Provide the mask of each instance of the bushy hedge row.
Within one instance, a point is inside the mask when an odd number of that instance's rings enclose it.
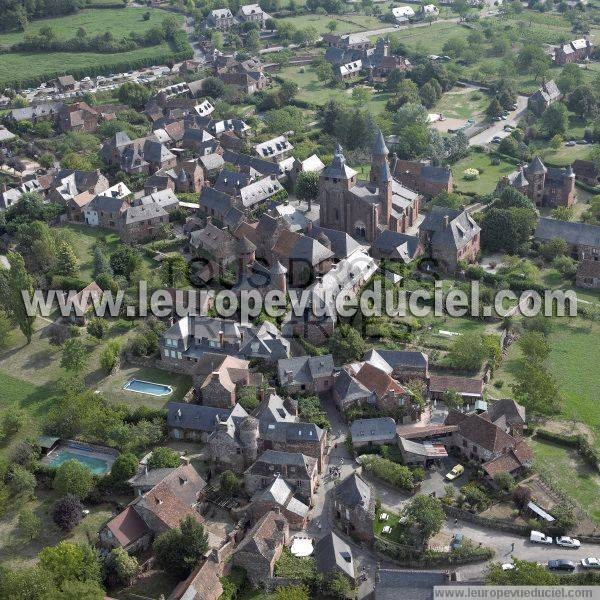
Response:
[[[571,435],[561,434],[540,428],[536,430],[536,436],[547,441],[576,448],[580,456],[596,471],[600,471],[599,464],[600,460],[600,456],[597,450],[591,445],[586,437],[580,434]]]
[[[360,461],[367,472],[395,487],[409,491],[413,489],[414,483],[414,479],[412,471],[407,467],[376,455],[362,455]]]

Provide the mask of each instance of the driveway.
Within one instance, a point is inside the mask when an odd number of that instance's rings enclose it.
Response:
[[[519,120],[524,114],[526,110],[528,97],[520,94],[517,98],[517,108],[509,112],[507,121],[493,122],[487,129],[469,139],[469,146],[490,144],[492,139],[496,136],[503,138],[511,134],[503,128],[507,125],[516,126]]]

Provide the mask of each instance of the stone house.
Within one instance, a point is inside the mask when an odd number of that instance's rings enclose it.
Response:
[[[237,405],[232,409],[223,409],[189,403],[170,402],[167,406],[167,428],[172,439],[179,440],[207,442],[210,435],[216,431],[220,423],[228,422],[232,415],[236,416],[243,411],[242,405]]]
[[[580,181],[588,185],[597,186],[600,182],[600,172],[594,162],[588,160],[576,159],[571,166],[575,175],[576,180]]]
[[[344,80],[359,76],[363,68],[362,60],[358,59],[338,66],[334,68],[334,77],[339,81],[344,81]]]
[[[555,46],[553,58],[555,64],[562,66],[566,64],[582,62],[590,58],[595,46],[589,39],[584,38],[580,38],[556,47]]]
[[[356,582],[356,567],[353,558],[351,547],[340,537],[335,532],[331,531],[315,543],[314,554],[315,562],[317,570],[328,578],[340,573],[349,579],[353,586]]]
[[[407,381],[411,379],[420,379],[424,381],[429,380],[428,359],[428,355],[422,352],[416,351],[399,351],[379,349],[368,350],[364,356],[364,360],[391,375],[396,379],[400,381]]]
[[[373,257],[382,260],[396,261],[408,264],[424,254],[424,246],[422,240],[416,235],[411,235],[387,230],[383,230],[371,244],[370,252]]]
[[[395,444],[397,436],[396,431],[396,422],[390,417],[379,417],[381,418],[358,419],[354,420],[350,426],[350,430],[352,441],[353,448],[360,448],[366,446],[372,445]]]
[[[141,205],[128,207],[124,215],[121,235],[124,241],[129,242],[139,242],[157,237],[161,231],[161,226],[169,224],[169,215],[167,211],[158,204],[143,204]]]
[[[257,492],[252,498],[249,510],[251,516],[252,522],[256,522],[262,518],[266,513],[273,511],[281,513],[287,520],[291,529],[302,530],[306,529],[309,506],[299,500],[295,497],[292,489],[282,477],[276,477],[268,487],[263,490]]]
[[[251,22],[258,23],[261,28],[263,28],[265,22],[270,16],[262,10],[259,4],[249,4],[247,5],[242,5],[237,13],[238,20],[242,23]]]
[[[447,272],[454,272],[458,267],[459,260],[469,263],[475,262],[480,250],[480,236],[481,228],[466,211],[454,210],[441,207],[433,207],[424,220],[420,228],[420,233],[425,249],[425,253],[438,263],[436,264]]]
[[[183,161],[173,168],[164,168],[157,171],[147,179],[144,185],[144,192],[149,195],[154,192],[166,189],[170,189],[178,193],[198,193],[202,191],[204,183],[204,175],[203,170],[195,159]]]
[[[278,375],[279,385],[284,388],[290,393],[301,393],[318,394],[330,390],[333,384],[333,374],[334,366],[332,354],[316,357],[305,356],[286,359],[280,359],[278,362]]]
[[[553,80],[545,81],[537,91],[529,97],[527,105],[528,109],[538,116],[542,114],[546,108],[561,98],[561,93],[557,85]]]
[[[442,166],[431,166],[429,162],[425,161],[416,161],[399,159],[394,155],[390,165],[393,176],[403,185],[422,194],[427,197],[432,197],[444,192],[449,193],[453,191],[453,178],[451,168]]]
[[[368,403],[371,398],[371,390],[357,380],[351,375],[347,369],[342,369],[335,374],[334,383],[332,390],[332,397],[339,410],[343,413],[350,408],[354,406],[360,406]]]
[[[494,424],[514,436],[521,436],[527,427],[526,420],[526,412],[525,408],[513,400],[509,399],[501,399],[490,404],[485,412],[481,413],[481,416],[489,420]]]
[[[208,29],[212,29],[227,30],[236,24],[236,20],[233,14],[229,8],[220,8],[220,9],[211,10],[204,23],[204,27]]]
[[[421,199],[419,194],[405,187],[392,176],[388,160],[388,152],[382,133],[378,132],[372,152],[371,170],[369,182],[357,180],[357,172],[347,165],[340,147],[336,150],[332,164],[325,168],[321,174],[319,182],[320,226],[343,231],[360,241],[373,242],[381,230],[387,229],[403,233],[417,222]]]
[[[120,228],[125,214],[130,207],[127,201],[123,198],[121,194],[113,195],[106,195],[102,193],[83,206],[83,221],[86,225],[108,229],[117,230]]]
[[[55,121],[64,105],[62,102],[49,102],[47,103],[42,103],[22,108],[16,108],[11,110],[9,119],[17,123],[26,120],[35,123],[43,121]]]
[[[254,587],[266,586],[273,577],[275,564],[281,555],[285,546],[289,544],[290,538],[288,522],[284,516],[275,512],[268,512],[252,527],[238,547],[233,555],[233,565],[244,569],[250,581]]]
[[[251,95],[258,91],[264,90],[268,84],[268,80],[264,73],[260,72],[241,73],[239,72],[226,72],[220,74],[218,77],[227,85],[232,85],[239,88],[244,94]]]
[[[562,239],[568,243],[571,257],[578,261],[587,260],[596,261],[600,260],[600,226],[577,222],[572,222],[562,221],[545,217],[541,217],[538,222],[534,237],[538,242],[546,242],[555,239]]]
[[[474,402],[483,398],[483,392],[484,384],[482,379],[475,379],[449,375],[431,375],[428,387],[429,398],[431,401],[438,400],[443,400],[445,395],[448,391],[456,391],[466,403]]]
[[[598,289],[600,288],[600,261],[592,260],[584,260],[579,263],[576,275],[576,285],[583,288]]]
[[[273,162],[279,162],[288,157],[293,149],[293,145],[288,140],[287,136],[282,135],[260,143],[255,146],[255,151],[259,158]]]
[[[246,491],[251,495],[271,485],[274,479],[279,478],[283,479],[293,491],[294,495],[306,503],[310,505],[319,480],[317,460],[297,452],[284,452],[273,450],[266,450],[244,473],[244,480]]]
[[[251,374],[249,368],[249,362],[229,355],[206,352],[196,365],[194,377],[195,398],[203,405],[218,408],[229,409],[235,407],[238,390],[243,387],[248,387],[257,383],[257,375],[262,379],[261,374]]]
[[[375,494],[370,484],[360,477],[357,473],[352,473],[334,489],[334,513],[345,533],[360,541],[370,543],[374,540],[373,523],[375,516]]]
[[[575,174],[571,166],[564,168],[547,168],[537,155],[528,166],[522,166],[517,170],[503,177],[497,185],[497,190],[500,191],[507,187],[512,187],[532,200],[537,207],[548,206],[552,207],[563,206],[570,207],[575,201]]]
[[[71,105],[64,105],[58,115],[58,123],[59,127],[62,132],[82,132],[93,133],[97,128],[101,118],[101,114],[95,109],[91,107],[85,102],[78,102]]]
[[[59,76],[56,81],[59,91],[64,92],[74,91],[77,86],[77,82],[72,75]]]
[[[138,496],[118,515],[109,521],[99,532],[100,545],[107,549],[121,547],[132,553],[148,548],[154,536],[179,526],[180,521],[188,515],[201,524],[203,519],[197,509],[198,503],[203,499],[206,483],[198,474],[192,465],[187,464],[174,469],[148,491]]]
[[[372,43],[367,35],[359,33],[354,33],[345,35],[331,34],[324,34],[322,38],[327,47],[341,48],[347,50],[353,49],[354,50],[365,50],[372,47]]]
[[[213,224],[211,216],[207,216],[205,226],[190,233],[189,245],[191,251],[195,256],[202,257],[215,262],[222,270],[235,261],[236,257],[235,251],[236,241],[233,235],[225,228],[220,228]]]

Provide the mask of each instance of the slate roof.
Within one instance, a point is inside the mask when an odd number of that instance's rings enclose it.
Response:
[[[282,386],[293,384],[309,384],[314,383],[315,379],[321,377],[332,376],[334,366],[332,354],[317,357],[305,356],[278,360],[278,373],[279,381]]]
[[[372,498],[372,493],[371,488],[368,483],[355,473],[353,473],[344,480],[334,489],[334,493],[336,500],[348,508],[363,507],[367,511]]]
[[[397,600],[401,598],[403,600],[433,600],[433,586],[440,586],[446,584],[448,580],[446,573],[438,571],[433,572],[410,570],[380,569],[377,572],[374,594],[374,600]]]
[[[314,423],[281,421],[273,422],[261,420],[260,425],[260,434],[262,439],[273,441],[287,442],[296,441],[319,443],[323,437],[325,431]]]
[[[459,250],[467,244],[481,229],[468,213],[464,211],[448,209],[444,207],[435,206],[426,216],[421,226],[421,229],[432,233],[432,243],[440,247],[455,250]],[[445,217],[449,218],[448,227],[445,227]]]
[[[202,190],[199,199],[199,205],[208,210],[213,210],[218,214],[224,215],[233,205],[233,199],[227,194],[211,187],[207,187]]]
[[[290,143],[285,135],[279,136],[256,145],[255,150],[259,157],[266,158],[270,158],[275,157],[290,151],[293,149],[293,145]]]
[[[126,225],[145,221],[166,216],[169,214],[158,204],[144,204],[146,205],[131,206],[127,209],[125,219]]]
[[[333,388],[334,393],[344,402],[350,402],[363,400],[370,397],[371,393],[369,389],[353,377],[344,369],[337,374],[336,375]]]
[[[230,415],[231,411],[226,409],[222,409],[195,404],[170,402],[167,406],[168,410],[167,417],[167,427],[172,427],[205,432],[210,432],[215,431],[218,421],[225,421]]]
[[[315,239],[307,236],[294,234],[296,236],[296,241],[289,253],[288,257],[295,260],[303,260],[308,261],[313,267],[328,259],[333,257],[334,253],[328,248],[324,246]]]
[[[490,404],[486,412],[481,414],[490,421],[502,427],[514,424],[524,425],[526,422],[526,412],[524,407],[510,399],[501,399]]]
[[[281,476],[277,476],[269,486],[263,490],[258,492],[252,499],[253,502],[260,501],[274,503],[289,511],[304,518],[308,513],[310,507],[295,498],[294,498],[292,489]]]
[[[399,258],[408,263],[414,259],[420,244],[420,237],[392,231],[386,229],[379,234],[372,244],[372,248],[376,249],[382,254],[387,255],[391,258]]]
[[[401,368],[421,369],[426,370],[428,367],[428,356],[422,352],[416,351],[399,351],[378,349],[376,350],[369,350],[364,356],[364,360],[369,362],[376,361],[380,358],[388,365],[390,369]],[[379,362],[374,362],[375,366],[379,366]]]
[[[331,178],[344,179],[346,180],[356,176],[357,172],[347,165],[341,146],[338,146],[334,154],[332,163],[324,169],[322,176]]]
[[[515,445],[515,439],[499,427],[477,414],[472,414],[467,416],[458,422],[458,433],[472,443],[477,445],[493,453],[501,452]],[[446,425],[454,424],[455,419],[449,414],[445,422]]]
[[[265,177],[265,178],[251,183],[240,189],[241,200],[244,207],[251,207],[270,198],[283,190],[281,183],[272,177]]]
[[[311,231],[307,234],[311,237],[316,238],[322,233],[326,235],[331,244],[331,250],[333,251],[336,258],[341,259],[346,258],[362,246],[346,232],[317,226],[313,226]]]
[[[314,556],[317,569],[322,573],[327,574],[337,570],[341,571],[353,580],[355,579],[355,573],[354,562],[350,546],[341,538],[332,531],[323,537],[315,544],[314,551]]]
[[[593,225],[579,222],[572,222],[562,221],[545,217],[541,217],[538,222],[535,234],[535,239],[550,240],[558,238],[564,239],[568,244],[576,246],[581,245],[596,247],[600,247],[600,226]]]
[[[257,555],[265,559],[270,563],[280,547],[284,544],[284,534],[283,529],[287,521],[284,516],[273,511],[270,511],[262,517],[250,531],[238,546],[235,552],[244,552]]]
[[[350,429],[353,443],[358,442],[364,442],[383,443],[394,442],[396,438],[396,424],[393,418],[389,417],[379,417],[381,418],[359,419],[352,422]]]
[[[153,487],[162,481],[165,477],[173,472],[175,468],[156,468],[152,469],[146,469],[130,478],[127,482],[134,487],[146,487],[148,486]]]

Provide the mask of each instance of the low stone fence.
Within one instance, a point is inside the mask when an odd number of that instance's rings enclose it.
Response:
[[[527,536],[530,528],[526,525],[520,525],[508,522],[503,520],[486,517],[455,507],[443,504],[443,509],[447,516],[453,518],[457,518],[481,526],[517,534]]]

